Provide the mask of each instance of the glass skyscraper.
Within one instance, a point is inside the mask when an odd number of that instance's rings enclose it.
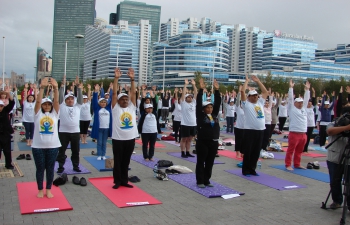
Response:
[[[147,3],[132,1],[128,1],[124,0],[117,5],[117,22],[121,20],[124,20],[129,22],[129,24],[136,24],[141,20],[148,20],[152,27],[152,36],[151,43],[158,42],[159,36],[160,19],[161,11],[161,6],[151,5],[145,4]]]
[[[67,53],[66,75],[68,80],[74,80],[78,72],[78,61],[79,63],[79,77],[83,78],[84,48],[84,38],[79,39],[74,36],[78,34],[85,35],[85,25],[94,25],[95,11],[95,0],[74,1],[70,0],[55,0],[54,11],[53,39],[52,54],[53,61],[52,76],[53,77],[58,80],[62,80],[64,74],[65,60],[65,51],[66,41],[68,42]]]
[[[316,50],[316,59],[324,59],[333,60],[338,64],[346,64],[350,65],[350,44],[338,44],[337,47],[332,49]]]

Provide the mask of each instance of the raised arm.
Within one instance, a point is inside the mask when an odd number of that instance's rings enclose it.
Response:
[[[45,78],[41,79],[41,81],[39,93],[37,97],[34,109],[36,115],[38,113],[41,108],[41,104],[43,95],[44,95],[44,90],[48,85],[49,84],[48,79],[46,76]]]
[[[200,89],[198,94],[197,95],[197,100],[196,98],[197,103],[196,108],[196,117],[199,118],[202,114],[202,107],[203,103],[202,101],[203,89],[205,88],[205,84],[203,79],[202,77],[199,81],[199,83]],[[186,85],[186,81],[185,79],[185,83]]]
[[[213,85],[215,90],[214,95],[214,102],[212,114],[217,116],[219,113],[220,106],[221,102],[221,99],[219,89],[219,85],[216,79],[214,79],[214,81]]]
[[[194,94],[193,99],[196,99],[197,93],[198,93],[195,80],[193,79],[192,78],[191,82],[193,89],[193,96]]]
[[[134,70],[133,68],[129,68],[128,71],[127,75],[129,76],[131,82],[131,86],[129,94],[129,98],[136,108],[136,98],[135,89],[135,85],[134,76],[135,78]]]
[[[303,107],[306,108],[308,104],[310,97],[310,93],[309,88],[310,90],[310,85],[309,81],[306,81],[305,86],[304,84],[304,89],[305,93],[304,91]]]
[[[118,84],[119,78],[120,78],[122,74],[120,70],[120,68],[115,68],[115,76],[113,84],[113,90],[118,90]],[[117,98],[118,96],[118,92],[114,91],[112,97],[112,110],[116,104],[118,100]]]
[[[335,91],[333,91],[332,94],[332,102],[329,108],[331,110],[333,110],[335,101]]]
[[[245,90],[246,92],[248,86],[249,80],[248,74],[246,74],[245,77],[245,82],[242,89],[241,90],[241,99],[242,101],[246,101],[247,97],[245,93]]]
[[[263,99],[266,99],[268,95],[268,92],[264,85],[262,83],[257,76],[253,75],[252,74],[251,79],[256,83],[257,83],[261,91],[261,95]]]
[[[78,104],[82,105],[83,103],[83,96],[82,91],[83,87],[83,83],[81,83],[77,85],[77,104]]]
[[[293,91],[294,84],[291,78],[289,83],[288,98],[288,108],[290,108],[294,105],[294,101],[293,96],[294,96]]]
[[[187,92],[187,85],[189,84],[188,79],[185,79],[185,81],[182,93],[181,100],[182,101],[186,100],[185,99],[185,96]],[[198,105],[198,102],[197,103]]]

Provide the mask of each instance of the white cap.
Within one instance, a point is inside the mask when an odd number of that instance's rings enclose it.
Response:
[[[281,100],[281,103],[285,103],[284,99],[282,102]]]
[[[256,90],[252,90],[248,92],[248,96],[253,95],[258,95],[258,92]]]
[[[48,98],[43,98],[41,104],[43,104],[47,102],[51,103],[52,105],[52,100]]]
[[[301,98],[297,98],[293,101],[298,102],[302,102],[305,101]]]
[[[129,96],[125,93],[121,93],[117,96],[117,100],[118,100],[122,97],[125,96]]]
[[[70,94],[66,94],[68,95],[65,95],[64,100],[65,100],[70,97],[73,97],[74,99],[74,95]]]
[[[193,97],[193,95],[191,94],[186,94],[185,97],[186,98],[190,96]]]
[[[209,104],[213,105],[213,103],[208,101],[206,101],[202,103],[202,106],[205,107],[208,105],[211,105]]]
[[[1,99],[0,101],[0,105],[4,105],[4,103]]]
[[[100,98],[98,101],[98,103],[104,100],[106,101],[106,99],[104,98]]]
[[[83,95],[83,99],[87,99],[88,97],[85,95]]]
[[[108,91],[107,93],[104,94],[104,96],[109,95]]]
[[[230,102],[234,102],[235,100],[234,99],[230,99]]]
[[[325,101],[324,103],[325,105],[329,105],[330,104],[329,101]]]
[[[146,109],[149,108],[153,108],[153,105],[151,104],[144,104],[144,108]]]

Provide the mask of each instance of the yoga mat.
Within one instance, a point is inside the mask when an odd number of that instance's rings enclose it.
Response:
[[[135,184],[131,184],[134,188],[129,188],[121,186],[117,189],[112,189],[113,183],[113,177],[101,177],[97,178],[89,178],[89,181],[100,191],[113,203],[118,207],[121,208],[135,206],[149,205],[162,204],[161,202],[141,189],[136,186]]]
[[[108,142],[111,146],[112,144],[112,140],[107,140],[107,144]]]
[[[166,148],[166,146],[158,142],[155,143],[155,148]],[[136,143],[141,145],[142,147],[142,140],[140,139],[135,139],[135,141]]]
[[[105,160],[97,160],[97,156],[84,156],[84,159],[88,162],[99,171],[101,172],[108,171],[113,171],[113,168],[105,168]],[[106,158],[111,158],[108,156],[106,156]]]
[[[275,140],[282,142],[288,143],[288,138],[276,138]]]
[[[226,143],[230,142],[232,145],[235,145],[235,140],[234,140],[231,138],[227,138],[223,139],[223,142]]]
[[[319,146],[315,147],[313,147],[315,151],[318,151],[327,152],[327,149],[323,148],[322,148]]]
[[[328,168],[327,163],[328,162],[319,162],[320,166],[323,167]]]
[[[221,197],[222,195],[235,194],[244,195],[244,193],[242,193],[215,182],[211,181],[210,181],[214,186],[215,187],[198,188],[196,182],[196,175],[193,173],[188,173],[190,174],[169,175],[169,178],[174,181],[198,193],[208,198],[210,198]]]
[[[227,133],[226,130],[227,129],[220,131],[220,133],[228,135],[230,135],[234,136],[234,133]]]
[[[166,143],[176,146],[180,147],[180,143],[175,143],[175,141],[163,141]]]
[[[196,154],[193,154],[191,155],[196,156],[194,157],[183,158],[182,159],[181,154],[180,152],[167,152],[167,154],[181,159],[195,163],[197,163],[197,158]],[[216,160],[215,159],[214,164],[224,164],[226,163]]]
[[[95,142],[90,141],[88,142],[86,143],[88,144],[84,144],[80,143],[80,149],[97,149],[97,143]],[[70,142],[67,147],[67,149],[71,149],[71,147]]]
[[[26,143],[27,142],[17,142],[17,144],[19,151],[31,151],[32,150],[31,146],[27,146]]]
[[[83,165],[79,163],[79,168],[81,171],[82,172],[77,172],[73,170],[73,167],[72,162],[70,158],[66,158],[66,160],[64,166],[65,170],[63,172],[67,174],[67,175],[78,174],[85,174],[92,173],[87,169],[83,166]],[[58,167],[58,163],[57,161],[55,162],[54,171],[57,171]]]
[[[279,160],[284,160],[286,155],[285,153],[273,152],[272,152],[274,155],[274,159]]]
[[[38,198],[37,195],[38,191],[36,182],[23,182],[21,183],[17,183],[17,187],[20,210],[21,214],[28,214],[48,212],[68,210],[72,210],[73,208],[69,203],[59,187],[52,185],[51,191],[54,196],[52,199],[47,198],[46,195],[42,198]],[[45,187],[46,183],[44,182],[43,186]],[[44,188],[44,194],[46,191]]]
[[[324,154],[314,153],[302,153],[302,156],[305,156],[315,158],[323,157],[327,157],[328,156]]]
[[[220,156],[224,156],[229,158],[241,161],[244,159],[242,158],[237,158],[236,156],[236,152],[231,151],[227,150],[219,150],[218,153]]]
[[[153,160],[155,161],[145,161],[143,157],[143,155],[138,155],[134,154],[131,156],[131,160],[135,161],[143,165],[153,169],[155,164],[159,161],[159,159],[155,157],[153,157]]]
[[[277,177],[262,173],[263,172],[258,171],[259,176],[251,176],[249,177],[242,175],[242,170],[240,169],[236,169],[234,170],[224,170],[227,172],[235,175],[245,179],[251,181],[267,186],[277,190],[290,190],[302,188],[306,188],[306,186],[295,183],[287,180],[281,179]]]
[[[278,169],[295,174],[309,178],[324,182],[329,183],[329,175],[325,173],[316,171],[315,170],[301,169],[295,169],[292,171],[290,171],[286,170],[285,165],[270,165],[270,167]]]

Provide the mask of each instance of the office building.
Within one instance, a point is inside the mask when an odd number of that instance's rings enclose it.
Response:
[[[135,71],[135,81],[140,84],[144,84],[148,83],[149,59],[149,52],[151,41],[151,26],[148,20],[141,20],[136,24],[130,24],[126,21],[120,20],[117,25],[103,25],[87,26],[86,29],[85,43],[84,66],[85,75],[87,79],[114,78],[114,68],[119,67],[123,74],[120,80],[121,83],[129,83],[130,79],[126,75],[129,68],[133,68]]]
[[[161,25],[160,38],[160,42],[164,42],[168,41],[169,38],[176,35],[181,34],[184,32],[182,31],[189,29],[189,24],[186,23],[188,22],[182,21],[184,22],[180,22],[178,18],[170,18],[167,23],[162,23]]]
[[[110,13],[109,22],[109,24],[114,25],[118,24],[117,23],[117,14],[115,13]]]
[[[161,11],[161,7],[159,6],[153,5],[149,5],[145,3],[141,2],[131,1],[124,0],[117,5],[116,16],[116,22],[120,21],[121,20],[128,21],[130,25],[131,24],[136,24],[141,20],[149,20],[149,24],[151,25],[152,29],[152,36],[151,43],[158,42],[159,38],[160,17]]]
[[[66,41],[67,43],[67,49],[66,72],[67,80],[74,80],[77,75],[79,69],[79,77],[83,78],[84,47],[84,38],[76,38],[76,34],[85,35],[85,25],[94,25],[95,11],[95,0],[74,1],[68,0],[55,0],[54,7],[53,41],[52,52],[53,64],[52,73],[52,77],[58,80],[62,80],[65,69],[65,57]]]
[[[324,59],[333,60],[338,64],[345,64],[350,65],[350,44],[338,44],[336,48],[328,49],[321,50],[321,49],[316,50],[316,59]]]

